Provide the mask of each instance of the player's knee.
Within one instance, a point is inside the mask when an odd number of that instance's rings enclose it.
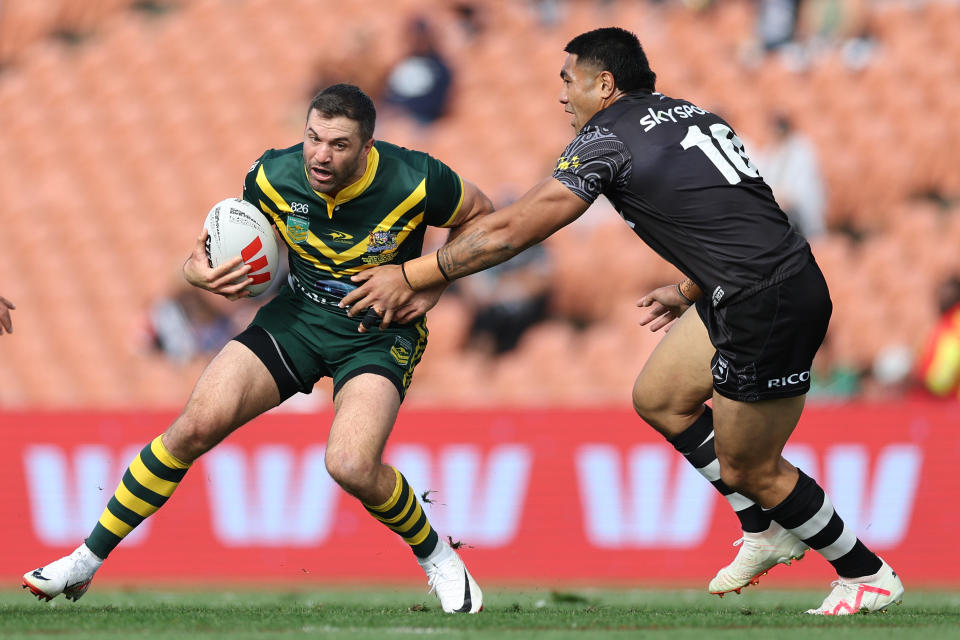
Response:
[[[720,459],[720,473],[721,479],[725,485],[736,492],[753,499],[757,496],[762,494],[771,486],[776,478],[767,465],[744,461],[726,457]]]
[[[634,409],[639,416],[649,423],[654,425],[658,424],[662,421],[662,417],[668,412],[669,407],[669,403],[664,394],[657,393],[646,384],[645,385],[642,376],[636,380],[633,388],[632,399]]]
[[[226,428],[208,416],[193,411],[185,411],[164,434],[164,444],[171,454],[185,462],[192,462],[211,449],[220,441]]]
[[[720,470],[721,481],[728,487],[736,492],[743,493],[749,490],[749,472],[745,468],[734,465],[728,462],[725,464],[721,461]]]
[[[637,379],[633,388],[632,399],[634,409],[639,416],[656,430],[668,437],[677,433],[689,424],[691,418],[699,409],[701,403],[686,404],[677,394],[670,393],[654,385],[645,384],[642,376]]]
[[[165,448],[176,458],[186,463],[191,463],[212,448],[216,443],[207,438],[202,431],[182,430],[174,432],[168,431],[164,439]]]
[[[351,452],[338,452],[327,449],[325,461],[327,470],[332,479],[345,490],[352,495],[359,495],[367,493],[369,489],[375,485],[379,463],[368,458]]]

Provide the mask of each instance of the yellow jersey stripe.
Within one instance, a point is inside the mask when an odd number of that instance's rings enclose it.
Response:
[[[464,194],[464,186],[462,178],[458,175],[461,190],[459,199],[457,204],[452,214],[444,223],[439,226],[443,227],[447,227],[451,225],[457,217],[460,211],[463,202]]]
[[[392,228],[396,221],[426,198],[426,183],[425,179],[396,207],[360,242],[340,253],[336,252],[328,247],[312,233],[308,234],[307,242],[336,264],[340,264],[358,257],[366,251],[369,245],[371,235],[379,231],[387,231]],[[401,239],[398,234],[398,243]]]
[[[129,467],[131,474],[138,483],[156,493],[165,497],[169,497],[177,487],[178,483],[165,480],[158,477],[149,471],[138,454]]]
[[[281,216],[276,213],[264,202],[260,199],[259,203],[261,210],[266,212],[272,218],[280,233],[285,240],[289,248],[299,255],[302,259],[308,262],[316,268],[333,274],[335,273],[332,269],[304,250],[300,244],[292,242],[287,231],[287,228]]]
[[[289,205],[276,190],[266,177],[262,163],[258,170],[256,180],[257,184],[263,192],[274,204],[278,211],[285,213],[289,213],[292,211]]]
[[[421,212],[416,216],[410,219],[401,231],[397,235],[396,241],[398,245],[402,244],[407,235],[414,231],[423,221],[425,212]]]
[[[372,266],[364,264],[337,271],[320,261],[319,259],[303,249],[302,245],[292,242],[289,237],[286,226],[281,216],[276,213],[264,202],[260,199],[259,204],[262,211],[263,211],[273,219],[279,231],[287,243],[288,247],[317,269],[331,274],[336,278],[343,278],[352,275]]]
[[[397,220],[426,198],[426,182],[424,178],[417,187],[396,207],[361,241],[342,252],[338,252],[328,246],[317,236],[311,230],[307,232],[306,243],[336,265],[357,258],[367,250],[372,233],[379,231],[387,231],[395,224]],[[257,173],[256,182],[265,195],[271,200],[279,213],[272,215],[276,221],[282,213],[291,213],[290,206],[268,180],[261,164]],[[283,224],[283,235],[289,246],[296,248],[298,244],[292,242]],[[354,271],[345,270],[342,274],[348,273],[352,274],[360,270],[355,268]],[[282,226],[278,223],[278,230]],[[264,204],[261,200],[262,209]],[[297,252],[303,255],[302,251]]]

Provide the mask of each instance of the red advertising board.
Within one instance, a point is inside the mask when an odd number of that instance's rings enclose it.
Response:
[[[479,581],[528,584],[607,583],[703,585],[737,550],[730,545],[739,537],[737,522],[726,502],[666,443],[629,410],[504,410],[402,412],[384,458],[402,471],[419,494],[427,494],[426,511],[437,531],[463,543],[462,555]],[[196,463],[167,505],[126,539],[98,575],[98,581],[238,580],[356,582],[423,580],[406,546],[331,481],[323,466],[324,441],[331,414],[269,414],[253,421]],[[959,485],[954,467],[960,460],[960,405],[913,403],[900,405],[809,407],[787,449],[788,458],[822,483],[843,519],[912,585],[960,587],[960,560],[949,541],[960,526],[960,512],[952,505]],[[10,579],[71,550],[88,534],[130,460],[143,445],[165,429],[174,414],[108,413],[0,413],[0,433],[9,462],[0,468],[0,500],[6,525],[0,533],[0,571]],[[833,578],[828,563],[812,553],[802,562],[766,578],[778,586],[818,585]]]

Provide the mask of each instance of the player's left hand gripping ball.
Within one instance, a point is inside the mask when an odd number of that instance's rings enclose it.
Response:
[[[228,198],[214,205],[207,216],[204,225],[208,232],[206,244],[206,253],[210,267],[215,267],[240,255],[245,265],[250,265],[250,271],[246,278],[252,279],[252,283],[246,287],[252,297],[258,295],[268,288],[276,276],[278,264],[278,247],[275,235],[268,220],[253,204],[239,198]]]

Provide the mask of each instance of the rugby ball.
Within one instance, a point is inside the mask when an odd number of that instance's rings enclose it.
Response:
[[[205,218],[204,227],[208,232],[205,249],[209,265],[214,268],[240,255],[245,263],[251,267],[248,277],[254,281],[246,288],[253,297],[268,289],[277,273],[278,261],[278,245],[270,223],[260,210],[247,201],[236,198],[228,198],[214,205]]]

